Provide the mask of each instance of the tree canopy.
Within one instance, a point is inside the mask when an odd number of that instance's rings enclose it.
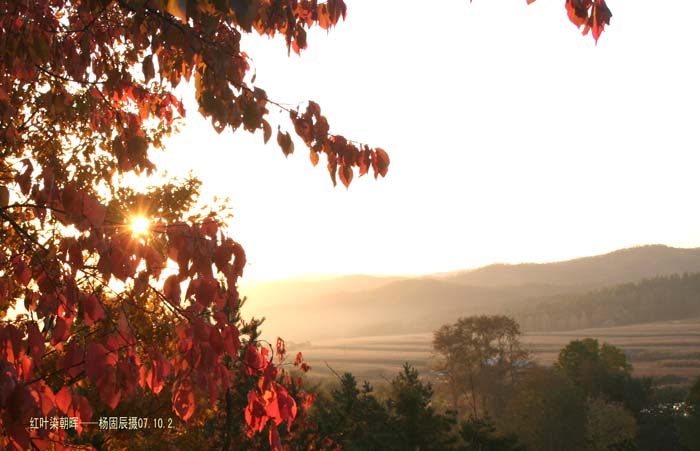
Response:
[[[632,367],[628,362],[625,353],[617,347],[604,342],[601,346],[596,339],[586,338],[581,340],[574,340],[561,350],[557,360],[554,365],[555,369],[563,374],[577,386],[586,396],[600,397],[610,401],[622,403],[634,413],[638,413],[648,405],[650,401],[651,381],[647,378],[632,378]]]
[[[518,324],[510,317],[499,315],[492,316],[474,316],[458,319],[456,323],[443,326],[434,333],[433,348],[440,357],[439,368],[444,374],[450,396],[453,409],[461,414],[467,414],[475,418],[486,416],[495,409],[500,409],[506,388],[513,385],[516,379],[517,369],[529,364],[528,354],[520,341],[521,332]],[[468,404],[466,411],[462,406],[463,400]]]
[[[89,440],[70,436],[64,428],[29,428],[32,418],[64,416],[79,419],[76,429],[85,438],[83,423],[95,420],[96,414],[118,411],[132,400],[152,396],[160,404],[159,415],[171,411],[184,421],[218,418],[224,443],[231,443],[227,420],[244,417],[248,432],[266,432],[273,447],[279,447],[278,425],[293,421],[298,409],[281,366],[285,346],[268,346],[258,340],[258,322],[241,318],[237,282],[247,262],[243,247],[226,234],[224,218],[217,210],[192,212],[200,184],[196,179],[163,181],[148,153],[163,146],[163,139],[174,132],[187,114],[174,89],[185,81],[192,85],[200,114],[209,119],[217,132],[241,129],[261,133],[265,143],[272,138],[272,126],[268,121],[269,98],[250,72],[249,56],[240,47],[242,32],[284,36],[287,48],[297,53],[306,47],[306,30],[314,25],[328,30],[347,14],[344,2],[220,2],[115,0],[26,2],[18,0],[3,3],[0,19],[0,218],[4,230],[0,244],[0,312],[13,311],[0,325],[0,414],[3,445],[18,449]],[[356,167],[359,174],[387,175],[389,156],[381,149],[355,143],[333,133],[318,104],[310,101],[304,111],[287,108],[291,129],[308,148],[314,166],[324,153],[331,179],[349,185]],[[123,181],[127,173],[155,175],[154,186],[137,192]],[[286,156],[294,151],[294,140],[279,124],[276,140]],[[224,403],[239,387],[247,387],[240,414],[231,411],[235,402]],[[140,234],[133,226],[135,217],[142,218]],[[204,398],[216,406],[205,413]],[[300,355],[293,364],[303,367]]]

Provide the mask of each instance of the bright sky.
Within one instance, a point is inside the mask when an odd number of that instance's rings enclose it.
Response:
[[[596,47],[591,37],[583,37],[567,19],[562,0],[539,0],[528,6],[524,0],[433,0],[429,2],[398,0],[348,0],[348,18],[328,34],[321,30],[309,33],[309,50],[289,58],[281,40],[246,39],[244,50],[254,58],[258,84],[277,102],[318,101],[334,132],[387,150],[392,160],[387,179],[356,178],[349,190],[331,185],[324,160],[314,169],[300,141],[296,153],[286,160],[275,142],[262,146],[262,135],[216,133],[190,107],[187,126],[158,161],[172,173],[196,172],[204,182],[204,196],[231,196],[235,215],[230,231],[248,250],[247,280],[262,280],[310,274],[419,274],[468,268],[496,262],[551,261],[601,253],[629,246],[658,243],[681,247],[700,247],[700,176],[700,68],[698,61],[700,2],[693,0],[608,0],[614,18]]]

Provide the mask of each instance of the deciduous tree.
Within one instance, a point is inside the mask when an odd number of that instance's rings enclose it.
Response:
[[[600,344],[596,339],[586,338],[580,340],[574,340],[561,350],[558,358],[554,365],[556,369],[565,375],[581,389],[586,396],[602,397],[608,400],[622,403],[635,414],[639,413],[650,402],[651,383],[649,379],[633,378],[632,373],[632,368],[622,350],[607,343]]]
[[[625,449],[624,447],[633,442],[636,432],[636,422],[634,416],[626,409],[621,404],[609,402],[599,398],[590,398],[587,403],[585,430],[587,446],[587,450],[594,451],[606,451],[612,449]]]
[[[562,450],[583,451],[585,447],[586,402],[580,391],[565,377],[545,368],[533,368],[528,371],[514,396],[510,399],[504,414],[498,418],[497,425],[500,430],[516,435],[520,441],[526,445],[527,449],[547,451],[557,451]]]
[[[288,2],[149,0],[28,1],[14,0],[0,5],[0,219],[3,230],[0,250],[0,310],[15,312],[0,325],[0,442],[13,449],[60,447],[59,443],[91,443],[90,432],[79,422],[76,436],[62,429],[29,428],[31,418],[69,416],[88,422],[101,412],[120,412],[134,400],[150,398],[183,421],[203,422],[218,419],[222,446],[231,446],[233,432],[264,433],[273,448],[280,448],[278,426],[290,426],[298,410],[278,358],[284,349],[259,342],[256,322],[243,319],[237,284],[247,261],[242,246],[226,234],[224,218],[215,211],[192,212],[200,182],[155,179],[156,186],[139,192],[123,184],[126,173],[160,175],[149,157],[185,116],[183,103],[173,90],[184,81],[192,84],[200,114],[209,119],[216,131],[243,129],[252,133],[259,131],[266,143],[273,135],[268,113],[273,102],[253,80],[247,55],[241,48],[241,33],[282,34],[289,50],[298,53],[306,47],[306,30],[313,26],[330,29],[347,13],[343,0]],[[382,149],[356,144],[332,132],[317,103],[309,102],[304,109],[288,108],[290,127],[308,149],[314,165],[324,153],[331,180],[349,186],[355,172],[386,176],[390,159]],[[276,141],[286,156],[294,150],[293,139],[279,124]],[[138,214],[152,224],[145,233],[135,234],[129,223]]]
[[[528,355],[520,341],[521,332],[519,326],[511,317],[495,315],[497,316],[475,316],[459,319],[456,323],[443,326],[433,334],[433,348],[439,356],[438,367],[444,374],[450,395],[453,409],[461,414],[479,418],[488,414],[490,409],[500,409],[506,393],[516,382],[518,368],[529,365]],[[463,400],[467,401],[468,409],[463,410]]]

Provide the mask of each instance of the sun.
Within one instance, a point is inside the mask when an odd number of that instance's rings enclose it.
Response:
[[[130,227],[133,235],[138,237],[147,235],[150,230],[150,222],[148,218],[142,216],[132,217]]]

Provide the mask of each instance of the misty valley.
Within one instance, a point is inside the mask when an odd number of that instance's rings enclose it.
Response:
[[[286,343],[290,352],[302,352],[312,369],[306,376],[318,394],[316,416],[319,426],[349,450],[393,449],[385,444],[395,442],[397,450],[418,444],[418,450],[664,450],[693,451],[700,441],[700,249],[679,249],[656,245],[625,249],[607,254],[548,264],[493,265],[472,270],[418,277],[349,276],[319,280],[289,280],[260,284],[243,291],[270,313],[265,322],[274,331],[293,324],[287,334],[304,333]],[[429,425],[420,429],[416,421]]]

